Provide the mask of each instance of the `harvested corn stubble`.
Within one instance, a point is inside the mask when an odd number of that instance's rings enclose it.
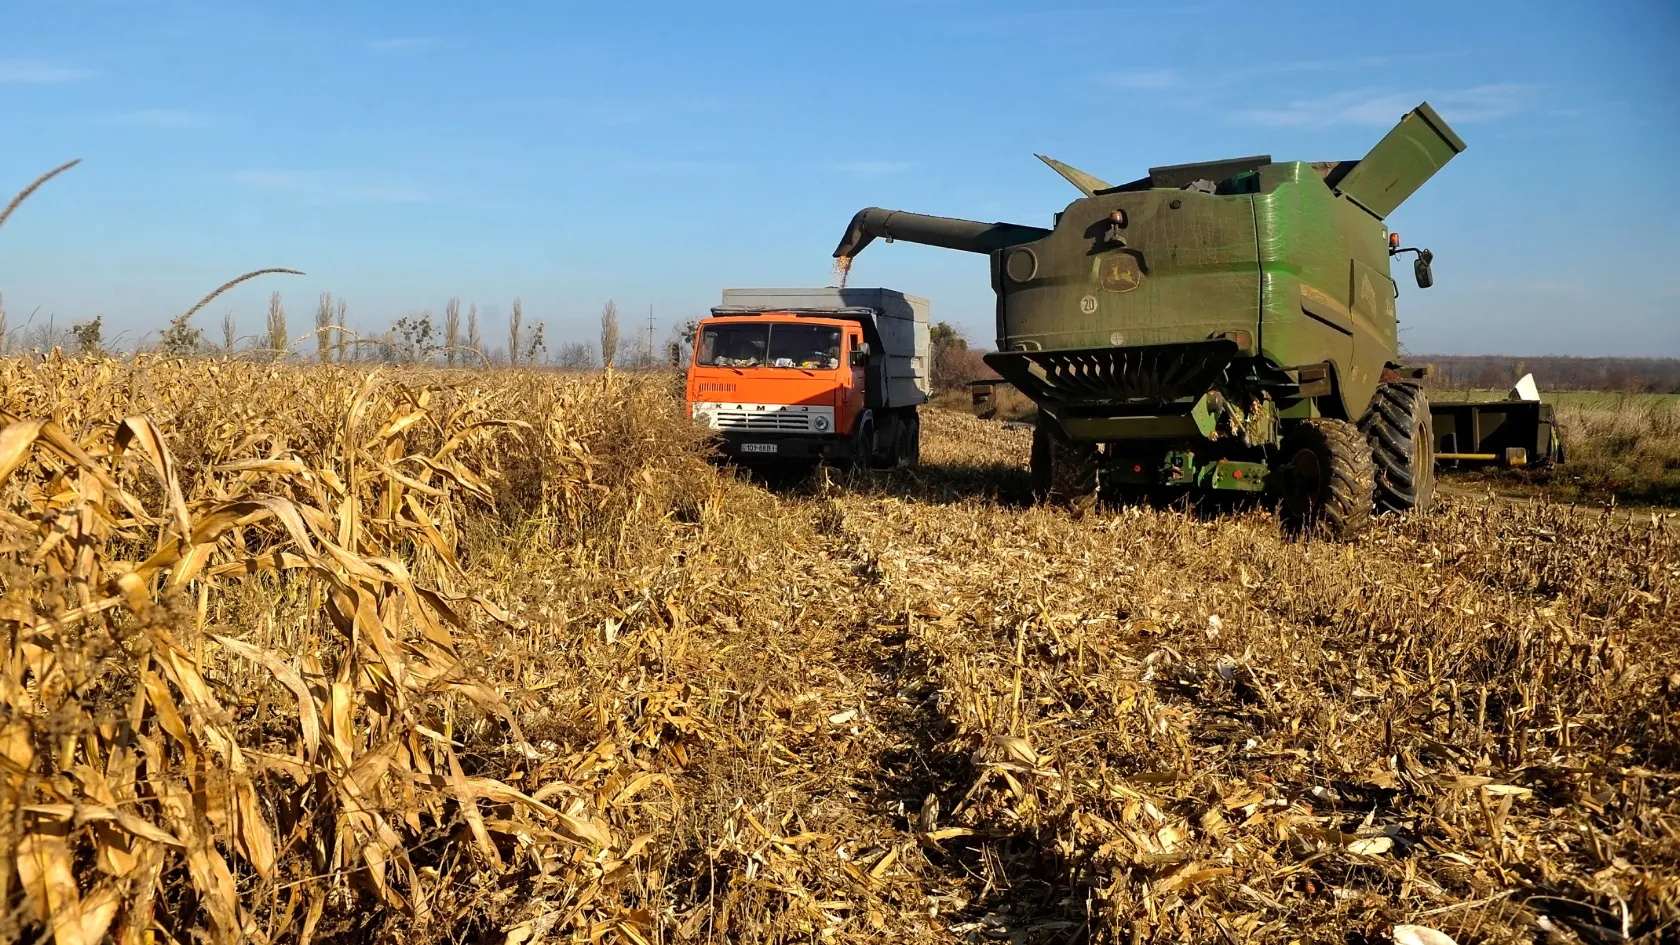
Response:
[[[1029,504],[1026,431],[930,409],[919,470],[831,473],[767,488],[713,464],[666,378],[137,359],[0,360],[0,627],[8,643],[0,683],[0,933],[9,939],[153,941],[923,941],[1128,942],[1332,940],[1611,941],[1672,934],[1680,915],[1679,544],[1672,524],[1449,496],[1428,517],[1384,520],[1357,545],[1285,541],[1266,508],[1117,507],[1079,521]]]

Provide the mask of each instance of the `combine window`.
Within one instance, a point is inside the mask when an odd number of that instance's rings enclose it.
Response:
[[[706,327],[702,332],[696,361],[700,366],[832,369],[839,367],[841,355],[841,332],[839,328],[815,325],[723,323]]]

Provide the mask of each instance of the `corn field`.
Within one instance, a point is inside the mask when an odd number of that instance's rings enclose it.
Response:
[[[1402,941],[1675,941],[1680,915],[1680,551],[1673,522],[1448,495],[1429,516],[1384,521],[1357,545],[1287,541],[1266,507],[1120,506],[1081,521],[1029,504],[1026,433],[941,409],[925,417],[923,468],[762,486],[712,463],[669,377],[313,367],[140,356],[130,359],[0,360],[0,820],[0,938],[58,942],[975,942]]]

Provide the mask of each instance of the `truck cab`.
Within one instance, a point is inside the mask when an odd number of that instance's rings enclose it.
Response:
[[[723,453],[733,460],[763,464],[829,461],[844,465],[862,461],[878,467],[914,465],[919,455],[919,405],[927,399],[918,386],[892,383],[896,362],[922,358],[894,358],[887,350],[897,338],[883,340],[881,307],[853,304],[837,294],[847,290],[773,290],[773,294],[743,299],[739,293],[755,290],[730,290],[723,304],[698,326],[685,390],[689,416],[717,434]]]

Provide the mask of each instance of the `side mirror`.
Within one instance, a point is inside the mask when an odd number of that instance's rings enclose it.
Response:
[[[860,343],[853,350],[851,354],[851,365],[855,367],[858,366],[866,366],[871,352],[868,343]]]
[[[1432,253],[1427,250],[1420,250],[1417,257],[1414,261],[1414,273],[1417,286],[1421,289],[1430,288],[1434,283],[1432,272]]]

